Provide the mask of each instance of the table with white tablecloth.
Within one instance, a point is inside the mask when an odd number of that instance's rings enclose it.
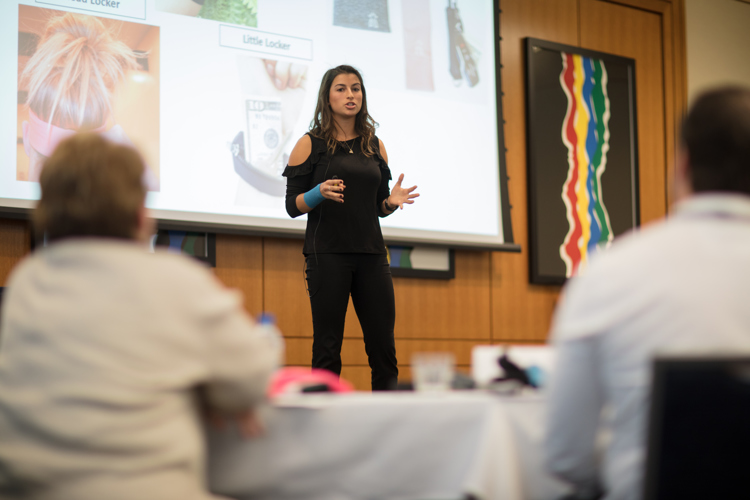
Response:
[[[542,471],[540,449],[543,426],[543,397],[536,395],[501,396],[481,391],[455,391],[434,394],[409,392],[287,395],[260,410],[266,426],[264,436],[243,441],[235,429],[208,429],[209,457],[209,484],[212,491],[238,499],[324,500],[355,499],[457,499],[472,495],[480,499],[525,500],[555,499],[566,492],[565,486]]]

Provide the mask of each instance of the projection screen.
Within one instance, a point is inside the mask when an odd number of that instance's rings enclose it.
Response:
[[[498,0],[2,0],[0,7],[0,49],[2,114],[0,118],[0,215],[28,214],[39,196],[38,175],[53,144],[75,129],[65,112],[92,113],[102,123],[89,122],[109,138],[138,147],[147,162],[148,206],[162,227],[284,236],[303,235],[305,219],[290,219],[284,207],[285,179],[280,175],[297,140],[309,130],[323,73],[331,67],[348,63],[362,72],[370,113],[379,124],[377,134],[387,148],[394,183],[402,172],[405,186],[419,185],[417,202],[380,221],[386,241],[460,248],[519,249],[513,242],[507,194],[499,76]],[[89,83],[70,87],[44,70],[55,51],[66,50],[65,69],[76,72],[76,45],[66,46],[49,32],[64,23],[89,39],[88,50],[96,52]],[[50,117],[36,115],[28,100],[45,94],[54,111]],[[101,28],[109,34],[108,44],[96,38]],[[127,58],[113,53],[125,47],[131,53]]]

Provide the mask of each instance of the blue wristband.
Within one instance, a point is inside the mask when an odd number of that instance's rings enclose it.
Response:
[[[303,197],[305,204],[312,209],[319,204],[325,199],[320,190],[321,183],[316,186],[304,194]]]

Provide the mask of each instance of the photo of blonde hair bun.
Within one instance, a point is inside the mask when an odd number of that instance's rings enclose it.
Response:
[[[91,16],[67,13],[50,19],[36,51],[29,61],[22,75],[28,89],[27,105],[42,121],[67,129],[80,130],[97,128],[105,124],[111,112],[111,99],[115,88],[129,70],[138,68],[135,54],[126,44],[116,39],[100,20]]]

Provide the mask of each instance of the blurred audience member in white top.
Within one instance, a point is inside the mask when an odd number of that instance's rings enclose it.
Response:
[[[243,309],[241,294],[224,288],[208,269],[187,257],[164,253],[150,254],[145,243],[153,228],[145,209],[144,163],[138,153],[128,147],[115,144],[95,134],[82,134],[63,141],[46,161],[41,174],[41,199],[34,213],[34,229],[50,243],[20,263],[10,277],[4,298],[0,344],[0,497],[46,500],[159,499],[213,499],[204,486],[204,453],[201,429],[204,411],[235,419],[247,434],[258,430],[253,408],[264,399],[267,382],[282,356],[277,345],[260,331]]]
[[[587,269],[568,283],[554,319],[551,336],[557,348],[557,364],[549,401],[550,408],[545,448],[548,469],[576,486],[582,498],[633,499],[641,498],[652,356],[658,353],[750,352],[750,126],[750,88],[722,88],[704,94],[695,101],[683,125],[674,185],[677,204],[668,218],[617,240],[612,248],[593,260]],[[600,458],[595,449],[595,438],[600,428],[608,428],[612,438]]]

